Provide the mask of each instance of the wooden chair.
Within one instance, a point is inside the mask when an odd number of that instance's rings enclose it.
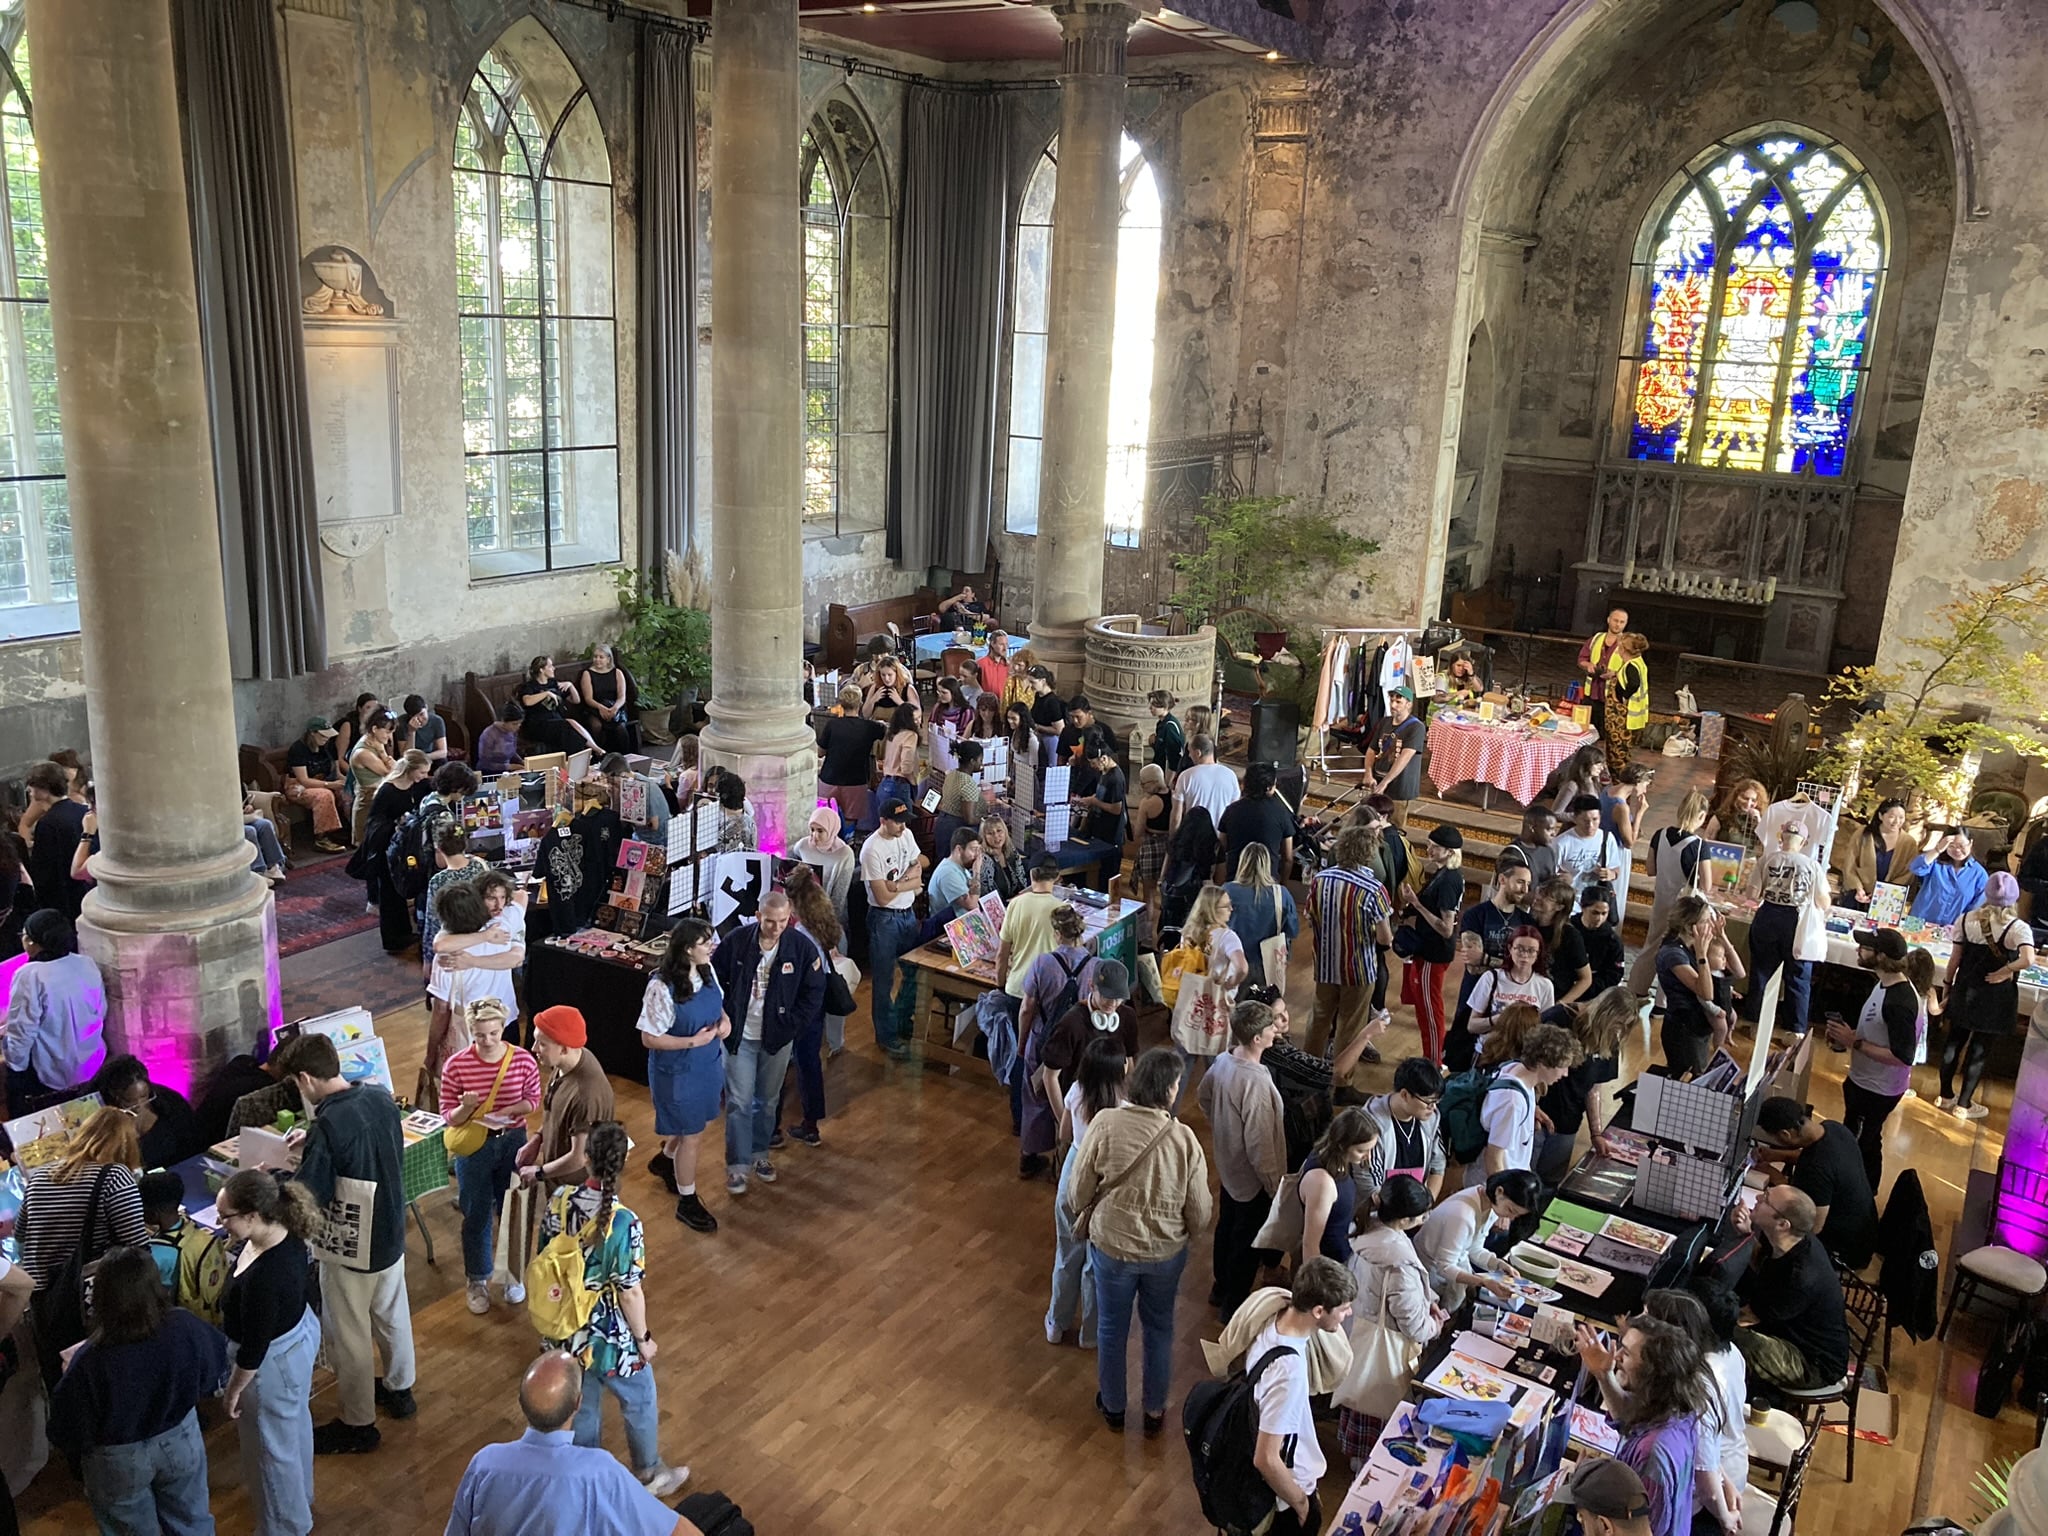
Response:
[[[1957,1308],[1987,1290],[2006,1300],[2005,1311],[2031,1309],[2048,1289],[2048,1266],[2006,1245],[1988,1242],[1956,1259],[1949,1297],[1935,1337],[1944,1341]],[[2001,1157],[1995,1190],[1987,1219],[1987,1235],[1997,1233],[1999,1206],[2008,1199],[2029,1206],[2048,1204],[2048,1175]]]
[[[1746,1536],[1793,1536],[1796,1512],[1819,1434],[1819,1425],[1812,1426],[1787,1465],[1781,1470],[1767,1464],[1764,1470],[1779,1482],[1775,1493],[1749,1484],[1745,1489],[1742,1529]]]
[[[1888,1373],[1889,1320],[1885,1297],[1874,1285],[1855,1272],[1836,1265],[1846,1307],[1846,1317],[1854,1353],[1848,1389],[1844,1401],[1847,1420],[1846,1481],[1853,1483],[1858,1405],[1868,1373],[1868,1363],[1874,1347],[1882,1339],[1886,1362],[1882,1369]]]

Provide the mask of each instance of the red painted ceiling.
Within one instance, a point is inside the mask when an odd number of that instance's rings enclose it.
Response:
[[[1031,0],[876,0],[870,5],[841,0],[799,0],[803,24],[808,31],[948,63],[1029,61],[1057,63],[1061,55],[1059,25],[1048,8]],[[1259,55],[1265,51],[1240,38],[1164,9],[1140,21],[1131,34],[1129,53],[1132,59],[1217,52]],[[691,15],[709,16],[711,0],[691,0]]]

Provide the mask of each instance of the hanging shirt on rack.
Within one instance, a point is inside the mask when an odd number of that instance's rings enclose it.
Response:
[[[1774,803],[1767,808],[1759,822],[1759,835],[1763,848],[1772,849],[1777,848],[1779,831],[1787,824],[1796,824],[1804,829],[1806,836],[1805,852],[1816,857],[1825,846],[1832,826],[1831,813],[1816,802],[1794,798]]]
[[[1404,689],[1412,689],[1413,655],[1411,646],[1405,634],[1390,640],[1386,646],[1380,663],[1378,676],[1381,711],[1385,712],[1387,699],[1394,693]]]

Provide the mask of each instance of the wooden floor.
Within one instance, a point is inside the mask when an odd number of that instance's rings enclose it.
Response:
[[[643,1166],[653,1135],[646,1090],[619,1083],[621,1113],[639,1145],[625,1197],[646,1219],[651,1325],[658,1336],[664,1454],[693,1468],[691,1487],[726,1490],[766,1536],[850,1536],[949,1531],[1065,1536],[1081,1531],[1191,1533],[1203,1529],[1177,1428],[1179,1397],[1200,1368],[1198,1339],[1213,1332],[1207,1235],[1199,1241],[1182,1287],[1170,1432],[1156,1441],[1109,1434],[1093,1411],[1094,1356],[1045,1344],[1042,1329],[1052,1245],[1051,1185],[1018,1182],[1005,1100],[986,1076],[961,1078],[885,1062],[858,1018],[850,1051],[830,1066],[825,1148],[791,1147],[777,1158],[783,1178],[736,1201],[706,1186],[722,1228],[708,1239],[682,1229]],[[370,1457],[319,1460],[315,1495],[321,1531],[439,1532],[460,1473],[476,1447],[518,1435],[517,1378],[536,1347],[521,1308],[475,1318],[465,1308],[454,1201],[438,1196],[425,1206],[440,1262],[429,1266],[414,1233],[407,1263],[419,1353],[418,1418],[384,1425],[383,1450]],[[1969,1520],[1968,1486],[1978,1467],[2027,1447],[2032,1419],[2012,1407],[1996,1422],[1974,1417],[1968,1403],[1989,1323],[1960,1320],[1947,1347],[1895,1338],[1892,1383],[1901,1401],[1895,1444],[1861,1446],[1855,1488],[1843,1484],[1843,1441],[1829,1435],[1818,1454],[1798,1523],[1804,1536],[1875,1536],[1933,1511]],[[1919,1168],[1944,1254],[1969,1169],[1994,1167],[2010,1085],[1989,1085],[1990,1119],[1970,1125],[1933,1112],[1931,1069],[1895,1117],[1886,1165]],[[411,968],[383,957],[373,932],[285,962],[289,1011],[299,1015],[365,994],[398,999],[412,990]],[[20,1500],[28,1531],[89,1531],[93,1525],[76,1483],[56,1460]],[[214,1508],[225,1536],[250,1529],[229,1425],[213,1428]],[[409,1003],[382,1017],[398,1082],[411,1083],[423,1039],[424,1012]],[[1840,1058],[1822,1051],[1813,1096],[1825,1114],[1838,1114]],[[1401,1010],[1386,1059],[1396,1061],[1416,1040]],[[1333,1441],[1326,1508],[1340,1495],[1343,1469]],[[314,1401],[316,1421],[335,1413],[330,1383]],[[607,1409],[607,1445],[624,1450],[618,1417]],[[1638,1069],[1647,1042],[1635,1041],[1628,1072]]]

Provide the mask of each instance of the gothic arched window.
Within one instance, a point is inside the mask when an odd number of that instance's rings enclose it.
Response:
[[[468,533],[472,577],[493,577],[615,562],[620,555],[611,178],[608,155],[594,109],[571,64],[531,20],[517,24],[478,65],[458,119],[453,170]]]
[[[1156,177],[1135,140],[1125,134],[1121,147],[1121,204],[1109,416],[1109,464],[1105,501],[1105,536],[1113,546],[1136,547],[1143,517],[1162,226],[1161,202]],[[1037,533],[1045,387],[1053,208],[1057,173],[1057,140],[1045,150],[1028,184],[1019,215],[1013,316],[1011,396],[1005,527],[1012,534]]]
[[[1875,188],[1860,164],[1839,145],[1817,134],[1783,125],[1719,145],[1689,171],[1646,229],[1637,272],[1648,311],[1638,330],[1642,350],[1624,359],[1631,406],[1627,456],[1721,469],[1835,476],[1845,472],[1887,252],[1886,220]]]
[[[23,0],[0,0],[0,155],[4,155],[4,177],[0,177],[0,216],[5,222],[5,238],[0,240],[0,640],[71,633],[78,628],[77,597],[51,326],[39,162],[32,124],[29,58]]]
[[[840,338],[843,260],[841,205],[829,165],[809,129],[802,134],[803,344],[803,514],[806,522],[837,529],[839,504]]]

